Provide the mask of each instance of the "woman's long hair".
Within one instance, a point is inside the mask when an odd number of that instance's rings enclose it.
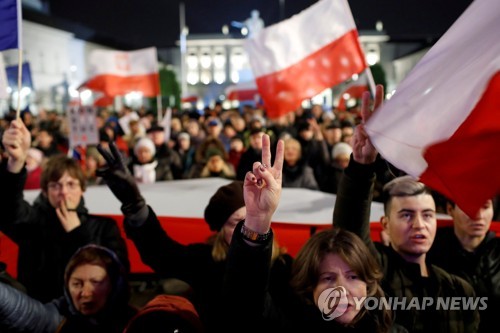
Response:
[[[321,262],[327,254],[336,254],[352,269],[367,286],[367,297],[375,297],[380,298],[385,296],[380,284],[383,275],[375,258],[361,239],[353,233],[339,228],[322,231],[312,236],[299,252],[293,264],[291,285],[299,296],[308,304],[314,304],[313,296],[313,292],[319,281],[320,267]],[[388,332],[392,323],[392,319],[390,311],[386,309],[379,311],[367,311],[363,308],[354,319],[351,324],[354,325],[365,315],[371,316],[375,322],[379,332]]]
[[[229,248],[229,244],[225,240],[225,236],[224,229],[223,229],[209,237],[207,243],[213,245],[212,250],[212,256],[215,262],[220,262],[226,260]],[[273,241],[272,256],[272,263],[282,255],[286,253],[286,248],[279,246],[278,242],[275,240]]]

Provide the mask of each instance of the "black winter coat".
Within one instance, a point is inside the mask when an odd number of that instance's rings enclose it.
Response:
[[[0,229],[19,246],[18,267],[18,279],[26,288],[30,296],[42,302],[47,302],[63,295],[64,275],[65,266],[76,250],[84,245],[92,243],[104,246],[115,252],[128,270],[129,264],[126,245],[114,220],[110,218],[90,215],[84,205],[83,197],[78,206],[77,210],[81,225],[68,233],[62,227],[54,209],[44,194],[40,194],[32,205],[23,199],[23,188],[26,177],[26,169],[18,174],[9,173],[3,165],[0,169],[0,208],[2,215],[0,219]]]
[[[433,263],[451,273],[460,276],[472,285],[478,297],[488,297],[487,305],[487,309],[480,312],[481,319],[479,332],[497,332],[498,328],[496,326],[498,314],[500,310],[500,239],[495,237],[495,233],[490,231],[474,252],[467,252],[461,245],[454,232],[453,227],[447,227],[445,228],[438,228],[437,234],[433,245],[428,255],[429,262]]]
[[[351,161],[345,170],[338,189],[334,212],[334,227],[341,227],[358,235],[367,245],[377,258],[384,274],[382,286],[387,296],[398,297],[399,300],[404,300],[404,305],[398,307],[395,312],[395,322],[404,327],[410,332],[477,332],[479,325],[479,313],[477,308],[473,311],[462,308],[451,311],[444,308],[421,310],[414,306],[409,308],[411,299],[416,298],[422,304],[424,297],[432,297],[435,306],[441,296],[444,300],[451,297],[475,297],[474,291],[470,284],[459,277],[448,273],[442,269],[434,265],[427,264],[429,273],[427,278],[421,276],[419,265],[405,261],[401,256],[390,247],[386,247],[379,243],[373,243],[370,237],[370,213],[375,177],[373,165],[363,165],[355,162],[351,157]]]
[[[193,302],[199,313],[200,317],[206,328],[206,332],[217,332],[226,317],[222,296],[223,281],[226,265],[226,261],[216,262],[212,256],[212,245],[203,243],[184,245],[172,239],[161,226],[153,210],[149,208],[148,219],[138,226],[133,226],[127,218],[124,224],[127,236],[132,239],[140,254],[142,261],[163,277],[171,277],[183,280],[193,288],[195,296]],[[281,259],[276,260],[271,273],[271,289],[280,299],[281,286],[289,281],[292,258],[285,254]]]

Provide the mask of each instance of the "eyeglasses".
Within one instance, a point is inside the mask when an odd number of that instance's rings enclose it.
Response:
[[[53,182],[49,182],[48,185],[48,189],[55,191],[61,191],[65,185],[68,190],[74,190],[80,187],[80,182],[78,181],[69,181],[65,183]]]

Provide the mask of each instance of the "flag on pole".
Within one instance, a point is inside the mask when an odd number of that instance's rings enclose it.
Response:
[[[145,97],[153,97],[160,94],[157,54],[156,48],[148,48],[129,52],[102,50],[96,50],[91,53],[89,61],[90,65],[91,78],[84,84],[90,89],[96,91],[100,91],[109,96],[113,97],[119,95],[124,95],[130,92],[135,91],[142,92]]]
[[[245,47],[258,87],[269,117],[274,118],[294,110],[301,105],[302,100],[313,97],[327,88],[349,79],[353,74],[362,72],[367,66],[362,49],[359,43],[357,30],[347,0],[321,0],[292,18],[266,28],[253,38],[246,40]]]
[[[21,27],[22,23],[21,10],[21,0],[0,0],[0,51],[10,49],[18,49],[22,45],[21,40]]]
[[[395,95],[371,118],[366,127],[373,143],[388,161],[455,201],[469,216],[474,216],[482,205],[500,191],[500,177],[498,173],[500,162],[500,46],[498,34],[500,30],[500,0],[476,0],[421,60],[397,89]]]

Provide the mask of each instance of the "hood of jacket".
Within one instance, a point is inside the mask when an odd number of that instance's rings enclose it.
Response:
[[[177,329],[182,332],[188,332],[197,333],[203,331],[201,322],[199,318],[198,314],[193,305],[189,300],[181,296],[169,295],[158,295],[148,303],[132,318],[124,332],[125,333],[139,333],[146,332],[150,333],[161,332],[173,332]]]
[[[88,320],[96,324],[107,321],[111,321],[114,317],[121,316],[131,308],[128,306],[129,292],[127,277],[125,268],[114,252],[102,246],[93,244],[89,244],[80,248],[72,257],[69,262],[82,250],[92,247],[103,249],[109,256],[112,260],[112,265],[111,269],[119,273],[118,274],[109,275],[113,280],[111,281],[112,289],[104,308],[97,314],[93,316],[84,316],[76,309],[72,301],[68,286],[69,281],[65,281],[64,292],[64,302],[67,313],[64,314],[73,317]]]

